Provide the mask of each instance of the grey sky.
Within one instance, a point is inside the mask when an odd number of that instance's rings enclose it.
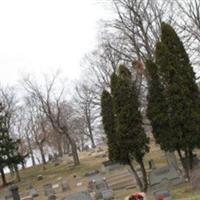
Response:
[[[4,84],[14,84],[17,80],[21,78],[23,74],[30,73],[37,75],[43,73],[50,73],[57,70],[59,68],[68,79],[77,79],[80,73],[80,62],[83,56],[94,47],[98,28],[97,22],[108,14],[107,11],[94,0],[21,0],[0,0],[0,78],[0,82]]]

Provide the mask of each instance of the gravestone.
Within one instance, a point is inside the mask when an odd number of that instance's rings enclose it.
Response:
[[[12,197],[12,192],[8,189],[10,188],[6,188],[3,193],[3,199],[7,200],[8,199]]]
[[[109,200],[113,199],[114,195],[112,190],[104,190],[106,191],[102,191],[102,196],[103,200]]]
[[[37,178],[38,181],[43,180],[43,175],[38,175]]]
[[[93,171],[86,172],[85,175],[87,177],[92,176],[98,174],[99,174],[99,170],[91,170]]]
[[[56,190],[57,189],[59,189],[60,185],[58,184],[54,184],[53,183],[52,188]]]
[[[194,191],[199,191],[200,189],[200,168],[198,167],[199,168],[194,168],[190,173],[190,178],[193,192]]]
[[[177,185],[184,182],[184,180],[182,176],[174,167],[170,166],[166,166],[161,168],[155,169],[149,172],[149,181],[150,185],[153,190],[160,188],[160,184],[162,184],[162,182],[167,182],[168,185],[171,186]]]
[[[28,192],[28,196],[30,196],[34,198],[34,197],[38,197],[39,195],[36,189],[35,188],[31,188]]]
[[[21,200],[33,200],[33,197],[31,196],[24,196],[26,197],[22,197]]]
[[[33,187],[34,186],[30,183],[29,183],[26,188],[28,190],[32,189]]]
[[[102,166],[101,171],[104,173],[110,173],[108,172],[112,171],[122,168],[122,167],[123,166],[118,163],[113,163],[113,162],[109,160],[107,161],[102,162]]]
[[[14,185],[10,186],[9,190],[12,192],[13,200],[20,200],[20,198],[18,190],[18,186],[17,185]]]
[[[168,165],[171,166],[172,166],[176,169],[178,169],[178,166],[175,153],[173,152],[171,152],[167,151],[166,153],[165,151],[165,155]]]
[[[164,200],[172,200],[170,193],[167,189],[160,189],[155,191],[154,190],[153,195],[155,200],[157,200],[159,198],[164,198]]]
[[[68,195],[68,196],[63,198],[63,200],[92,200],[92,199],[89,193],[87,192],[76,192],[78,193],[74,193],[70,195]]]
[[[48,195],[48,200],[56,200],[56,195],[55,194],[52,194]]]
[[[42,187],[44,187],[44,192],[45,196],[49,196],[55,194],[55,192],[53,188],[51,183],[47,183],[49,184],[46,184]]]
[[[192,163],[193,167],[199,167],[200,165],[200,161],[197,156],[196,154],[193,155],[193,159]],[[184,157],[183,159],[183,163],[185,167],[188,166],[189,166],[189,161],[190,163],[189,158],[190,157]]]
[[[63,180],[61,183],[61,187],[63,192],[70,190],[70,187],[67,181],[68,180]]]

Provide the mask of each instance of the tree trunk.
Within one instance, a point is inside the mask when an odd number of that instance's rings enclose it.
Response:
[[[193,168],[193,152],[190,148],[189,151],[189,167],[191,171]]]
[[[130,167],[134,175],[138,185],[141,191],[144,191],[143,185],[141,180],[140,179],[140,178],[137,173],[132,163],[130,158],[128,158],[128,164]]]
[[[17,165],[14,166],[16,177],[17,182],[20,182],[21,180],[19,172],[18,167]]]
[[[143,188],[144,192],[146,192],[148,188],[148,184],[147,175],[143,160],[139,161],[139,162],[141,169],[143,177]]]
[[[46,166],[46,161],[44,153],[44,150],[42,145],[39,146],[39,147],[42,160],[43,168],[44,171],[46,169],[45,164]]]
[[[5,175],[4,170],[2,167],[0,170],[2,181],[4,187],[5,185],[6,187],[7,183]]]
[[[60,133],[57,133],[56,138],[56,143],[59,157],[63,157],[62,143],[64,139],[64,136],[59,134]]]
[[[69,140],[71,145],[73,160],[74,160],[74,164],[75,166],[80,165],[79,156],[78,157],[77,147],[75,142],[71,137]]]
[[[27,140],[30,153],[32,162],[32,165],[35,166],[36,164],[35,159],[33,153],[33,151],[31,146],[30,137],[29,139],[28,134],[26,134],[26,136]]]
[[[96,146],[95,141],[94,143],[94,138],[91,125],[89,121],[88,123],[88,126],[89,134],[91,142],[92,148],[95,148]]]
[[[188,178],[189,181],[189,172],[187,168],[187,163],[185,167],[184,162],[182,154],[180,149],[178,148],[177,147],[177,152],[179,156],[182,166],[185,172],[186,178]]]
[[[76,144],[74,140],[68,133],[68,129],[65,127],[64,126],[62,130],[64,135],[65,135],[69,142],[71,146],[73,159],[74,163],[74,166],[76,166],[80,165],[79,157],[78,155],[77,148]]]
[[[63,148],[64,154],[69,154],[69,147],[70,145],[68,140],[66,136],[64,134],[63,144]]]
[[[26,167],[25,164],[24,160],[21,164],[22,166],[23,171]]]

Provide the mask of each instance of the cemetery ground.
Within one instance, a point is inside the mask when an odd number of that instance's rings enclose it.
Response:
[[[70,188],[70,190],[66,192],[62,192],[61,189],[56,190],[57,199],[61,199],[71,193],[79,191],[83,191],[87,190],[88,182],[88,177],[85,176],[85,173],[92,170],[99,170],[103,161],[108,159],[104,157],[98,157],[98,158],[94,155],[88,152],[80,153],[80,157],[81,165],[76,167],[73,167],[69,164],[72,158],[65,156],[63,160],[60,164],[56,166],[52,163],[47,164],[46,169],[47,170],[43,170],[43,167],[40,165],[33,167],[28,168],[20,171],[21,178],[21,182],[18,183],[20,194],[24,196],[26,195],[28,185],[32,185],[38,192],[39,196],[33,199],[37,200],[46,200],[47,196],[44,195],[44,191],[43,186],[49,183],[53,184],[57,184],[61,178],[68,181]],[[173,200],[179,200],[177,199],[188,200],[200,200],[200,191],[192,191],[189,183],[184,183],[169,189]],[[159,146],[152,145],[151,152],[147,155],[145,159],[146,163],[146,167],[148,170],[148,160],[154,159],[156,167],[161,167],[166,165],[166,160],[164,156],[164,153],[160,151]],[[135,191],[138,191],[138,188],[126,189],[125,188],[113,192],[116,200],[123,200],[125,196],[129,195]],[[148,192],[147,196],[147,200],[153,200],[152,194]],[[43,180],[37,180],[38,175],[43,175]],[[83,184],[77,187],[77,180]],[[0,188],[0,197],[4,189],[5,188]],[[10,175],[7,175],[8,180],[12,180],[11,179]],[[200,152],[195,152],[199,155],[200,155]]]

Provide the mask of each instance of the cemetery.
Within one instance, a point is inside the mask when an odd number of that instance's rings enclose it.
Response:
[[[56,199],[63,200],[87,200],[100,199],[110,200],[108,199],[124,200],[129,195],[139,191],[135,178],[128,166],[119,165],[108,162],[108,159],[104,157],[98,158],[94,155],[88,155],[88,151],[81,154],[81,166],[71,168],[67,168],[70,158],[66,157],[64,161],[55,166],[53,162],[47,165],[47,170],[43,171],[42,166],[38,166],[34,168],[28,168],[21,172],[24,180],[17,185],[20,197],[21,200],[52,200]],[[192,192],[194,200],[197,200],[200,196],[199,172],[200,170],[197,166],[191,173],[191,183],[185,180],[181,171],[172,165],[174,160],[167,160],[164,152],[160,151],[158,146],[152,144],[152,151],[147,156],[151,161],[151,168],[148,169],[149,179],[149,189],[145,196],[146,200],[154,200],[161,195],[167,199],[165,200],[174,200],[189,199],[191,191]],[[0,190],[0,200],[12,200],[13,198],[12,190],[10,190],[10,185],[8,187]],[[177,161],[177,167],[180,167],[180,163]],[[147,164],[145,168],[149,168]]]
[[[80,0],[76,1],[68,0],[55,1],[43,0],[33,1],[21,0],[0,1],[0,23],[1,27],[0,38],[0,200],[200,200],[200,0]]]

